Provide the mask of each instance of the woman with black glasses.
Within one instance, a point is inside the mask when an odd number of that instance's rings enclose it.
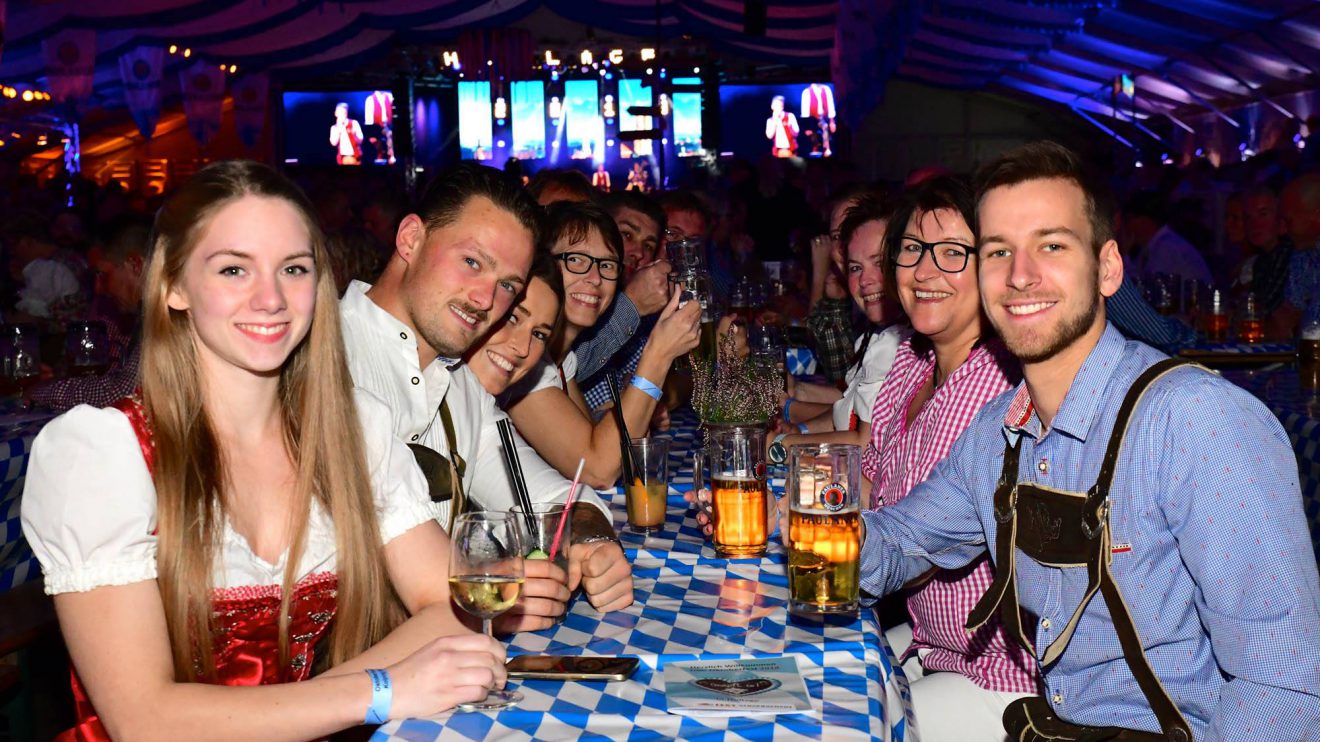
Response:
[[[581,480],[595,488],[612,487],[621,470],[621,452],[616,424],[610,415],[594,423],[586,402],[574,378],[576,370],[572,348],[576,340],[594,327],[614,299],[622,273],[623,240],[611,215],[588,203],[556,202],[547,208],[545,243],[561,267],[565,293],[563,331],[556,336],[546,358],[500,400],[521,434],[545,460],[566,476],[573,477],[580,458],[586,459]],[[679,309],[676,292],[660,316],[645,346],[630,384],[620,391],[624,421],[633,437],[644,437],[672,362],[695,347],[699,336],[700,308],[694,301]]]

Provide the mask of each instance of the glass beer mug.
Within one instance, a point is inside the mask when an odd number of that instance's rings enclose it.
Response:
[[[717,556],[724,558],[758,558],[765,555],[774,503],[767,486],[765,456],[765,428],[750,426],[733,426],[725,428],[711,427],[706,433],[707,446],[694,454],[694,483],[697,488],[708,487],[711,493],[711,513],[714,546]],[[703,476],[705,468],[709,468],[709,481]]]
[[[857,611],[859,603],[859,557],[862,527],[859,508],[860,447],[850,444],[799,444],[790,447],[786,495],[789,499],[788,577],[790,611],[799,614],[842,613]]]

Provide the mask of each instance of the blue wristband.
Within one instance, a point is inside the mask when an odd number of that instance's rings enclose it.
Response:
[[[388,721],[392,703],[392,690],[390,678],[387,670],[381,669],[368,669],[366,671],[372,682],[372,693],[371,704],[366,713],[364,724],[381,725]]]
[[[798,432],[804,435],[810,432],[806,423],[801,423],[797,424]]]
[[[640,390],[658,402],[661,398],[662,392],[661,388],[649,380],[635,374],[631,378],[630,385]]]
[[[782,416],[784,422],[791,424],[792,422],[790,418],[790,409],[794,400],[790,396],[786,401],[783,409]]]

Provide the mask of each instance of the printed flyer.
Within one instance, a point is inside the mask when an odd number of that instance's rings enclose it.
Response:
[[[664,665],[664,679],[669,713],[693,716],[713,716],[760,715],[807,712],[813,710],[795,657],[772,658],[675,662]]]

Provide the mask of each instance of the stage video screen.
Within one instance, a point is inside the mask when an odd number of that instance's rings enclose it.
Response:
[[[513,145],[510,156],[520,159],[541,159],[545,157],[546,138],[545,115],[545,87],[542,81],[520,81],[511,83],[512,111],[512,139]]]
[[[565,83],[565,103],[564,108],[566,144],[572,160],[604,160],[605,152],[604,120],[600,113],[598,85],[596,80],[570,80]]]
[[[652,116],[640,116],[629,113],[631,107],[648,107],[652,105],[652,89],[644,85],[641,79],[623,79],[618,82],[619,102],[619,131],[639,131],[653,129]],[[653,144],[651,140],[639,140],[635,141],[619,141],[619,153],[621,158],[629,159],[635,156],[650,156],[653,152]]]
[[[395,162],[393,125],[394,117],[394,98],[389,90],[363,90],[334,92],[288,91],[282,95],[285,162],[291,164],[389,165]]]
[[[459,81],[458,86],[459,108],[459,140],[462,160],[489,161],[493,155],[493,133],[491,87],[489,81]]]
[[[680,157],[694,156],[703,153],[701,112],[702,108],[702,96],[700,92],[681,92],[675,91],[672,96],[671,107],[672,134],[671,139],[676,154]],[[700,85],[701,79],[694,78],[676,78],[672,81],[674,85]]]
[[[831,139],[838,110],[832,85],[827,82],[743,85],[722,85],[720,91],[721,149],[749,159],[756,159],[766,154],[782,157],[828,157],[832,155]]]

